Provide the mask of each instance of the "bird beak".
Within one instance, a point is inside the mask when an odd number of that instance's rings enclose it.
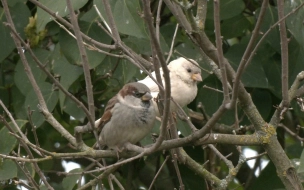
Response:
[[[194,73],[196,74],[192,74],[191,78],[195,81],[202,81],[202,77],[201,77],[200,73]]]
[[[146,92],[141,98],[142,101],[150,101],[152,98],[151,94],[148,92]]]

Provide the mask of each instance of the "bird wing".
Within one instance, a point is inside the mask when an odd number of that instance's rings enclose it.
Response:
[[[159,89],[157,84],[148,76],[142,80],[138,81],[139,82],[144,84],[149,88],[152,93],[155,92],[159,92]],[[157,79],[156,78],[155,72],[153,72],[150,74],[154,77],[153,78]],[[162,78],[162,80],[163,82],[163,77],[162,77],[163,73],[161,68],[160,70],[160,74]]]
[[[115,96],[110,99],[107,104],[105,108],[104,113],[100,119],[99,118],[99,122],[96,126],[99,132],[100,131],[101,131],[105,124],[109,122],[111,120],[112,114],[111,109],[112,111],[112,109],[118,101],[117,96],[116,94]]]

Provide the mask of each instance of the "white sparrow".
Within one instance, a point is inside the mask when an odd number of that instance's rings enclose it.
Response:
[[[170,71],[171,93],[171,97],[182,107],[186,106],[193,101],[197,94],[197,82],[202,81],[201,70],[198,66],[197,62],[191,59],[190,58],[191,62],[182,57],[179,58],[172,61],[168,64],[168,68]],[[159,116],[158,105],[157,107],[156,98],[159,92],[159,89],[156,83],[148,76],[144,79],[137,82],[145,84],[151,91],[153,98],[153,102],[156,112],[157,116]],[[170,106],[171,111],[175,111],[179,108],[171,101]],[[160,68],[160,73],[162,78],[163,86],[164,84],[163,72]],[[151,72],[152,76],[156,79],[155,72]]]
[[[152,97],[149,89],[146,85],[139,83],[135,82],[126,84],[114,97],[109,100],[105,109],[104,113],[100,119],[95,122],[96,126],[100,132],[101,129],[100,138],[100,142],[107,145],[108,147],[119,151],[123,148],[126,143],[130,143],[134,144],[142,139],[150,132],[153,127],[156,115],[152,102]]]

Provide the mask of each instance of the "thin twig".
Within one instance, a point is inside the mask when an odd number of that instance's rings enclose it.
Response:
[[[20,129],[16,123],[15,119],[11,116],[11,113],[10,113],[0,99],[0,103],[3,108],[9,116],[13,124],[14,124],[22,138],[17,138],[31,159],[35,158],[34,157],[28,146],[26,142],[29,142],[26,136],[22,133]],[[45,176],[43,174],[37,163],[34,162],[33,165],[35,170],[39,176],[40,178],[45,184],[47,188],[53,190],[53,189],[47,181]],[[10,130],[11,134],[12,134],[16,137],[17,136],[11,128],[4,118],[2,118],[2,121],[6,127]],[[3,7],[8,10],[8,6],[6,1],[4,0],[2,0]],[[8,16],[7,18],[8,20],[11,19],[10,14],[8,19]],[[7,156],[6,154],[5,156]],[[9,15],[9,12],[8,13]]]
[[[262,152],[264,153],[258,154],[258,155],[246,158],[246,161],[253,160],[251,159],[256,159],[265,155],[267,155],[267,152]]]
[[[35,5],[40,8],[46,12],[51,16],[56,19],[60,22],[64,24],[67,28],[73,28],[73,25],[68,22],[64,19],[54,12],[52,11],[40,2],[36,0],[28,0],[31,2]],[[83,33],[81,31],[81,36],[87,41],[88,41],[93,44],[97,46],[98,47],[108,49],[112,49],[112,50],[116,49],[115,45],[110,45],[101,43],[89,37]]]
[[[169,158],[171,156],[166,156],[166,157],[158,171],[154,177],[150,185],[148,190],[151,190],[153,186],[153,185],[156,180],[162,169],[165,165],[165,164]]]
[[[301,83],[304,79],[304,71],[303,71],[299,73],[296,78],[289,90],[289,101],[290,101],[296,97],[297,93],[297,91]],[[273,115],[269,123],[275,127],[278,126],[282,118],[281,117],[281,109],[277,109]],[[278,108],[281,108],[283,102],[281,102]],[[303,4],[304,6],[304,3]]]
[[[115,171],[119,166],[114,166],[116,167],[113,167],[107,170],[98,176],[94,179],[91,180],[87,183],[79,188],[77,189],[80,190],[85,190],[92,186],[92,189],[96,189],[93,187],[96,187],[97,183],[99,183],[101,180],[102,179],[106,177]]]
[[[282,21],[279,23],[279,27],[281,46],[281,50],[282,70],[281,80],[282,84],[282,106],[286,108],[290,107],[289,106],[289,102],[288,85],[288,79],[289,81],[288,74],[289,76],[288,69],[288,49],[287,34],[285,22],[285,19],[281,19],[284,17],[284,8],[285,8],[284,4],[284,0],[277,0],[278,16],[278,18]]]
[[[28,116],[29,122],[32,128],[32,130],[36,144],[37,147],[40,147],[39,141],[36,131],[36,127],[33,122],[32,119],[32,109],[31,111],[29,105],[28,107]],[[35,151],[38,155],[43,156],[44,156],[43,152]],[[35,150],[37,150],[36,148]]]
[[[206,85],[205,85],[202,87],[213,91],[215,92],[222,93],[223,93],[223,91],[215,88],[210,87]]]
[[[268,0],[264,0],[261,7],[259,16],[257,22],[253,31],[249,42],[244,53],[238,68],[237,71],[236,76],[234,81],[232,98],[231,107],[235,107],[237,98],[238,96],[238,90],[241,78],[242,75],[245,69],[247,64],[249,64],[252,58],[251,54],[253,50],[260,31],[259,31],[265,15],[268,5]]]
[[[224,95],[224,104],[226,105],[231,102],[230,101],[229,91],[227,83],[228,83],[226,69],[226,67],[224,63],[224,59],[222,47],[222,38],[220,28],[220,0],[214,0],[214,22],[215,30],[216,42],[217,52],[219,64],[221,70],[222,78],[222,83]]]
[[[11,25],[7,25],[11,30],[11,31],[18,39],[26,50],[28,50],[33,59],[41,70],[45,73],[60,90],[69,98],[78,106],[83,110],[89,120],[90,117],[90,113],[89,112],[82,102],[80,101],[60,84],[60,83],[45,67],[40,61],[34,53],[30,47],[20,36],[20,35],[13,30],[12,29]]]
[[[92,130],[99,148],[100,146],[101,148],[98,135],[96,130],[94,120],[95,122],[95,109],[94,105],[93,88],[91,80],[90,68],[88,59],[86,51],[83,43],[83,39],[81,35],[80,29],[77,20],[77,18],[72,5],[71,0],[66,0],[68,9],[70,13],[70,18],[76,38],[77,43],[80,54],[83,69],[84,73],[85,82],[86,86],[87,98],[88,105],[90,116],[88,119]]]
[[[15,163],[19,168],[25,175],[28,181],[28,183],[32,184],[33,187],[31,188],[29,189],[33,189],[32,188],[38,190],[39,188],[39,186],[33,178],[30,172],[28,171],[24,162],[16,161],[18,160],[13,160]],[[20,182],[19,180],[18,184],[18,186]]]
[[[111,32],[113,35],[113,40],[115,41],[116,45],[120,44],[121,41],[119,33],[116,25],[115,22],[112,12],[110,5],[108,0],[102,0],[103,2],[104,8],[106,13],[107,19],[108,17],[109,25],[110,27],[112,32]]]
[[[234,167],[231,161],[227,159],[227,155],[226,157],[219,152],[215,147],[215,146],[210,144],[210,145],[207,146],[220,158],[220,159],[224,161],[224,162],[228,167],[230,169],[234,168]]]
[[[161,14],[162,5],[163,1],[161,0],[159,0],[158,4],[157,13],[156,20],[156,24],[155,22],[156,26],[155,25],[156,29],[156,37],[158,41],[159,44],[160,42],[160,40],[159,27],[161,19],[160,12]]]
[[[256,52],[258,48],[262,43],[268,34],[283,20],[285,20],[285,19],[299,10],[300,10],[300,8],[304,6],[304,3],[303,3],[298,6],[298,7],[294,9],[283,17],[283,18],[280,19],[267,30],[262,36],[259,41],[256,45],[254,49],[251,51],[250,56],[248,59],[249,60],[253,60],[252,59]],[[249,63],[249,61],[248,62],[247,60],[245,68],[246,67],[247,67]]]
[[[180,186],[179,187],[180,190],[184,190],[185,188],[184,184],[183,183],[182,177],[178,166],[178,159],[182,160],[181,151],[183,151],[183,149],[181,148],[177,148],[179,149],[174,149],[171,151],[172,159],[172,160],[177,176]],[[175,152],[177,153],[174,153]]]
[[[111,29],[107,23],[104,18],[101,14],[96,5],[94,4],[93,6],[98,15],[101,19],[102,21],[105,25],[109,32],[112,34],[112,30]]]
[[[146,155],[147,151],[146,153],[145,151],[135,156],[121,161],[111,165],[103,167],[104,168],[99,168],[89,171],[85,172],[88,174],[91,173],[104,171],[110,169],[116,168],[121,166],[132,161],[140,158]],[[79,175],[83,173],[81,172],[77,172],[73,173],[73,175]]]
[[[174,44],[176,37],[179,26],[179,24],[176,24],[175,32],[174,33],[171,44],[170,48],[166,62],[167,63],[169,63],[169,61],[171,57],[173,51],[174,45]]]
[[[151,147],[150,151],[153,151],[157,149],[161,144],[164,139],[166,132],[166,128],[169,117],[170,112],[171,86],[170,82],[169,71],[167,67],[165,58],[164,57],[161,49],[156,37],[155,30],[153,25],[152,16],[150,8],[150,2],[144,0],[143,3],[144,16],[147,24],[150,35],[151,40],[153,49],[155,49],[156,54],[162,68],[163,72],[164,83],[165,89],[165,93],[163,94],[161,90],[160,93],[161,97],[164,97],[164,106],[162,122],[160,134],[155,144]]]
[[[282,127],[285,131],[293,137],[300,141],[300,142],[304,142],[304,138],[302,138],[296,133],[295,133],[287,127],[284,125],[280,123],[278,126],[278,127]]]
[[[18,36],[14,35],[17,34],[17,33],[14,27],[13,23],[10,23],[6,24],[11,30],[13,34],[12,36],[14,40],[23,64],[25,69],[25,71],[38,99],[39,103],[38,107],[45,117],[46,121],[48,122],[62,135],[72,144],[76,145],[76,142],[74,137],[59,123],[49,111],[46,105],[45,101],[38,85],[34,77],[30,67],[28,63],[24,54],[24,52],[19,40],[18,41]]]

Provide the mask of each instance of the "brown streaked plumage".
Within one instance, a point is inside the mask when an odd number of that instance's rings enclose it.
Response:
[[[105,111],[100,120],[96,121],[98,131],[101,131],[100,136],[100,140],[109,147],[118,150],[127,142],[134,144],[139,141],[147,135],[153,127],[155,118],[155,111],[151,101],[152,97],[149,89],[146,85],[139,83],[129,83],[124,86],[114,97],[110,99],[106,106]]]

